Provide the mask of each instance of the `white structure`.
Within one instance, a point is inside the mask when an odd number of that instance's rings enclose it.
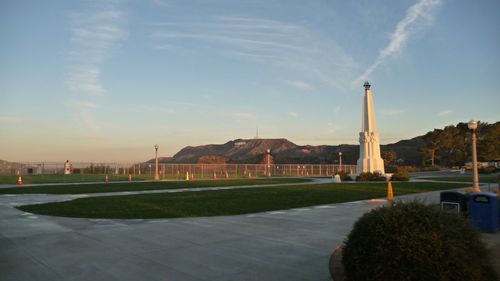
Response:
[[[371,92],[369,82],[364,83],[365,92],[363,100],[362,121],[362,127],[359,138],[360,144],[360,155],[357,164],[357,173],[368,172],[378,172],[382,174],[385,173],[383,160],[380,155],[380,138],[376,127],[375,116],[372,93]]]
[[[341,179],[339,175],[337,173],[333,178],[333,182],[336,183],[341,183]]]
[[[72,174],[73,170],[72,165],[69,161],[70,160],[67,160],[64,165],[64,173],[65,175]]]

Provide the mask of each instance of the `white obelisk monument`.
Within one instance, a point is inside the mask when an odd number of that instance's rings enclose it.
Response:
[[[365,91],[363,100],[362,121],[362,128],[359,135],[360,149],[360,155],[357,164],[357,174],[364,172],[378,172],[384,175],[384,162],[380,155],[380,137],[377,131],[375,118],[375,114],[372,94],[370,88],[371,85],[366,81],[364,84]]]

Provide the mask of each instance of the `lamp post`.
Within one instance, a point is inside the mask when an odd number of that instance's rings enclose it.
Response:
[[[339,152],[339,161],[340,171],[342,171],[342,152]]]
[[[271,177],[270,161],[270,149],[267,149],[266,154],[267,152],[267,176],[270,177]]]
[[[154,178],[155,180],[159,180],[158,167],[158,151],[159,145],[157,144],[156,143],[154,147],[155,149],[155,174]]]
[[[478,126],[478,125],[477,121],[473,120],[471,120],[468,124],[468,128],[473,131],[472,132],[472,152],[473,172],[473,191],[475,192],[480,192],[479,185],[478,177],[477,160],[476,137],[476,130]]]

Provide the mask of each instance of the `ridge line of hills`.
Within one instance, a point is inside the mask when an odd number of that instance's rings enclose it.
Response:
[[[171,157],[159,157],[159,163],[201,163],[205,164],[240,163],[254,164],[263,163],[267,149],[269,149],[274,163],[289,164],[301,163],[320,164],[328,164],[337,163],[339,159],[339,152],[342,152],[342,160],[343,164],[355,164],[359,156],[359,145],[348,144],[334,145],[298,145],[284,138],[264,139],[237,139],[229,141],[223,144],[212,144],[196,146],[188,146],[182,149]],[[402,140],[392,144],[381,145],[382,152],[391,151],[398,155],[404,156],[398,160],[406,165],[415,165],[422,160],[419,152],[419,148],[425,146],[424,140],[421,136],[408,140]],[[153,158],[146,162],[154,162]]]
[[[213,164],[232,163],[251,164],[266,163],[266,149],[270,149],[272,163],[287,164],[326,164],[339,163],[339,152],[342,152],[342,164],[355,165],[359,156],[359,145],[352,144],[330,145],[298,145],[284,138],[276,138],[274,139],[235,139],[222,144],[212,144],[196,146],[187,146],[171,157],[159,157],[159,163]],[[422,166],[437,165],[450,167],[455,166],[461,166],[471,159],[471,132],[466,123],[459,123],[455,125],[450,125],[442,129],[435,129],[423,135],[389,144],[381,145],[381,155],[386,165]],[[478,122],[477,135],[478,161],[500,161],[500,121],[491,124]],[[7,170],[19,163],[0,160],[0,171]],[[142,163],[155,163],[153,158]]]
[[[350,144],[332,145],[298,145],[284,138],[275,139],[238,139],[229,141],[223,144],[214,144],[195,146],[187,146],[171,157],[163,157],[158,160],[162,163],[202,163],[207,164],[240,163],[256,164],[265,162],[267,148],[271,151],[272,163],[289,164],[326,164],[339,163],[339,152],[342,152],[342,164],[356,164],[359,154],[359,145]],[[446,166],[464,165],[471,157],[471,132],[466,123],[459,123],[455,125],[450,125],[442,129],[435,129],[423,135],[389,144],[381,145],[381,155],[386,165],[392,165],[419,166],[436,164]],[[492,124],[478,122],[477,132],[478,136],[478,161],[490,161],[500,157],[500,121]],[[152,159],[145,162],[155,161]]]

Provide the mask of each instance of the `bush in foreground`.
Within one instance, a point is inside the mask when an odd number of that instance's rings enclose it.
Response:
[[[342,261],[345,269],[346,280],[354,281],[383,280],[387,281],[402,280],[497,280],[485,247],[480,240],[479,234],[466,219],[449,212],[441,212],[437,209],[414,202],[412,203],[397,203],[388,207],[380,207],[362,216],[355,224],[345,243]]]

